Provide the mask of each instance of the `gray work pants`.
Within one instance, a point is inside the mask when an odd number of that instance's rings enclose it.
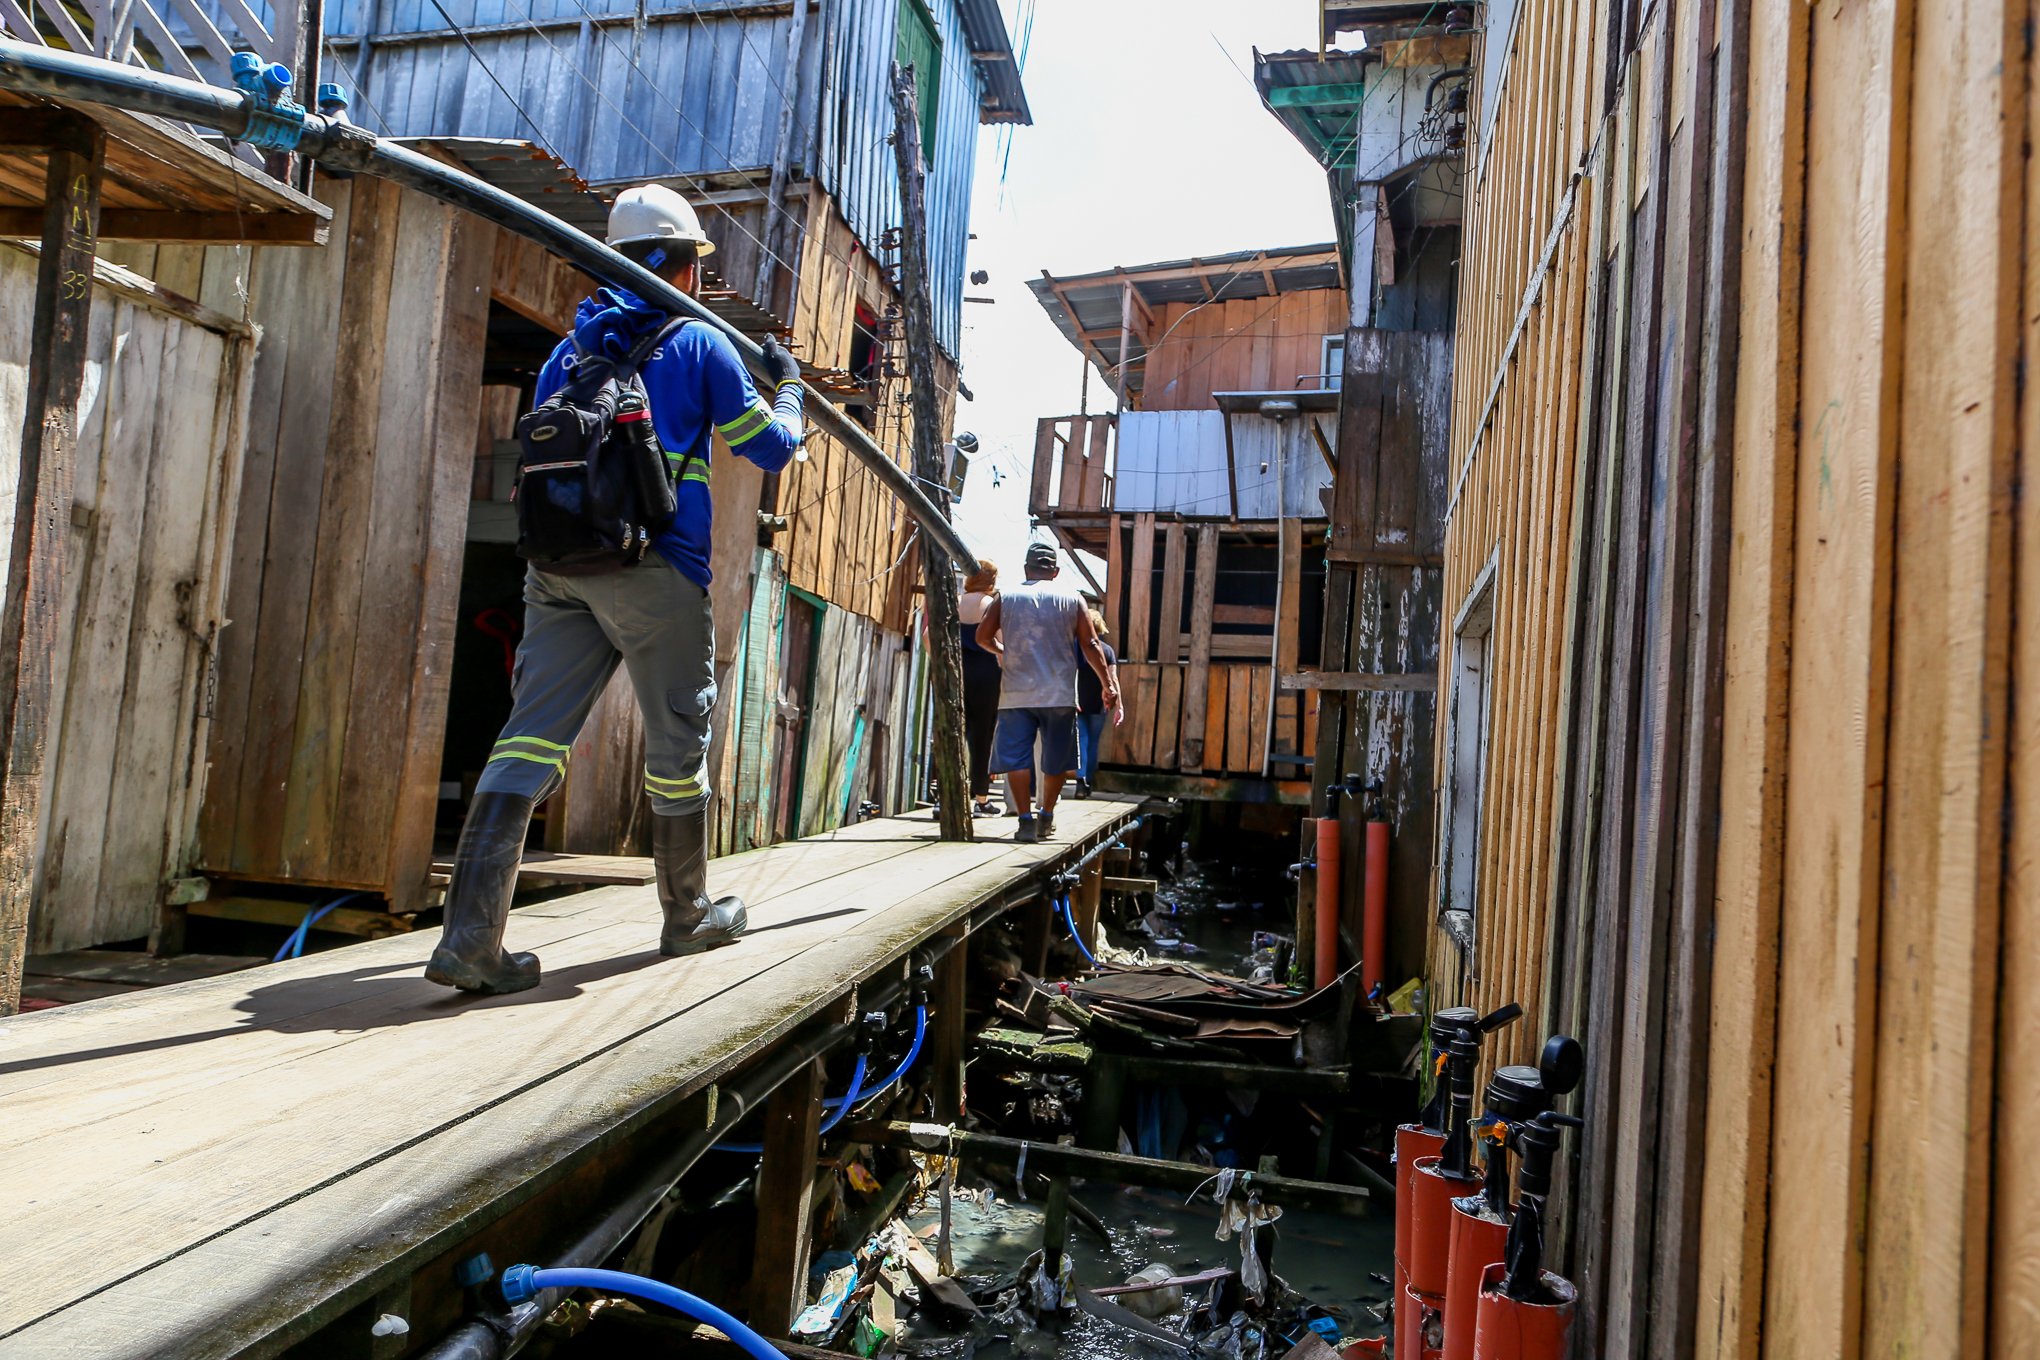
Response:
[[[541,799],[560,786],[571,745],[620,662],[627,668],[644,721],[646,754],[645,787],[655,814],[677,815],[701,809],[707,796],[706,759],[716,689],[713,672],[713,622],[708,593],[653,552],[635,567],[596,576],[563,577],[528,568],[524,593],[526,623],[513,674],[513,711],[479,781],[476,792],[508,792]]]

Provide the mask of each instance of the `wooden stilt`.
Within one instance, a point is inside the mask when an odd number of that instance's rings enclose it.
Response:
[[[891,73],[892,99],[896,119],[895,148],[903,210],[900,231],[901,287],[905,302],[903,321],[912,398],[914,470],[925,491],[948,514],[948,496],[941,455],[943,424],[934,359],[932,308],[929,291],[917,92],[912,74],[895,64]],[[922,547],[929,647],[934,762],[943,840],[972,839],[964,729],[957,584],[949,554],[924,537]]]
[[[767,1336],[786,1336],[806,1303],[815,1161],[817,1157],[823,1094],[823,1065],[818,1061],[780,1087],[768,1101],[764,1118],[763,1155],[757,1182],[757,1223],[752,1280],[751,1325]]]
[[[0,619],[0,1016],[17,1011],[35,874],[46,744],[53,715],[54,654],[64,591],[65,552],[72,506],[77,407],[85,370],[104,138],[97,125],[81,118],[54,123],[45,179],[46,195],[17,482]]]
[[[961,1118],[966,1102],[964,1071],[966,1037],[965,1016],[968,941],[960,942],[937,962],[933,993],[934,1013],[930,1016],[931,1083],[935,1118],[944,1124]]]

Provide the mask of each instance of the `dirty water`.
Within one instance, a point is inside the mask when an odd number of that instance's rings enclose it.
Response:
[[[1216,1240],[1217,1207],[1206,1198],[1190,1206],[1168,1192],[1077,1183],[1071,1195],[1105,1221],[1112,1240],[1106,1244],[1072,1214],[1067,1243],[1077,1284],[1089,1288],[1122,1283],[1145,1266],[1163,1262],[1179,1275],[1240,1264],[1239,1242]],[[1385,1213],[1359,1217],[1290,1208],[1276,1226],[1279,1235],[1271,1267],[1277,1276],[1338,1318],[1345,1336],[1376,1336],[1388,1329],[1368,1311],[1383,1307],[1389,1290],[1370,1275],[1391,1273],[1393,1216]],[[1113,1360],[1171,1354],[1167,1350],[1108,1323],[1077,1312],[1057,1336],[1037,1332],[978,1339],[937,1329],[917,1318],[905,1320],[895,1344],[902,1353],[937,1360],[969,1356],[971,1360]],[[1016,1202],[998,1194],[986,1206],[960,1196],[953,1201],[951,1246],[956,1270],[967,1288],[1012,1277],[1041,1241],[1041,1206],[1037,1201]],[[939,1221],[939,1206],[932,1201],[907,1221],[918,1233]],[[1157,1319],[1172,1331],[1181,1314]],[[923,1239],[934,1250],[933,1234]]]

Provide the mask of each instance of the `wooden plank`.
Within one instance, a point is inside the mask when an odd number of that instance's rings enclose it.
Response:
[[[1043,417],[1038,421],[1030,483],[1029,505],[1031,514],[1038,518],[1046,516],[1055,505],[1052,495],[1052,481],[1058,435],[1059,418]]]
[[[1188,669],[1185,673],[1182,692],[1183,736],[1180,746],[1180,767],[1187,772],[1215,766],[1222,742],[1209,746],[1209,726],[1200,726],[1212,702],[1211,673],[1212,636],[1217,571],[1219,528],[1215,525],[1201,525],[1198,530]]]
[[[1155,655],[1158,661],[1172,666],[1182,659],[1182,616],[1186,562],[1185,526],[1179,521],[1170,521],[1164,531],[1164,563],[1160,621]]]
[[[1778,999],[1776,1089],[1806,1096],[1779,1106],[1771,1151],[1770,1241],[1763,1325],[1765,1346],[1776,1353],[1860,1355],[1868,1201],[1868,1168],[1878,946],[1878,904],[1886,821],[1880,790],[1886,778],[1895,469],[1899,395],[1888,347],[1899,344],[1906,245],[1902,173],[1911,63],[1909,14],[1867,11],[1823,30],[1810,47],[1800,365],[1799,459],[1793,601],[1795,624],[1791,663],[1782,935],[1822,941],[1818,950],[1790,951],[1783,960]]]
[[[458,364],[461,385],[449,392],[440,368],[445,359],[455,213],[421,194],[406,193],[382,228],[398,236],[391,271],[393,297],[381,346],[386,373],[407,377],[382,383],[374,431],[418,430],[416,438],[373,440],[361,453],[371,466],[365,486],[356,602],[358,637],[387,639],[383,645],[354,648],[335,717],[342,733],[331,772],[328,844],[319,847],[324,876],[337,881],[420,890],[430,850],[428,827],[436,815],[441,752],[408,749],[413,692],[421,672],[444,674],[450,660],[453,598],[442,592],[428,621],[424,587],[429,572],[443,579],[451,565],[444,556],[461,550],[449,532],[456,519],[464,532],[466,518],[442,512],[463,500],[458,491],[475,425],[480,355]],[[486,318],[481,284],[471,267],[462,282],[470,315]],[[402,885],[391,875],[391,850],[398,839],[410,840],[411,863]],[[477,388],[457,404],[455,429],[442,428],[438,401]],[[416,820],[406,827],[395,820],[401,792]],[[443,380],[423,384],[407,378],[427,373]],[[420,495],[420,487],[445,488],[441,495]]]
[[[794,1320],[806,1306],[814,1181],[824,1090],[824,1065],[818,1060],[779,1088],[766,1103],[757,1196],[757,1225],[753,1255],[750,1324],[769,1336],[790,1333]]]
[[[1214,772],[1227,770],[1226,752],[1227,720],[1229,709],[1228,682],[1235,669],[1229,666],[1208,667],[1203,721],[1203,735],[1199,768]],[[1188,681],[1195,678],[1194,662],[1186,682],[1186,706],[1188,702]],[[1189,709],[1186,722],[1196,721],[1196,709]]]
[[[1280,618],[1276,621],[1273,676],[1287,676],[1297,669],[1300,647],[1303,587],[1303,520],[1284,519],[1280,528]],[[1265,756],[1278,753],[1297,754],[1298,729],[1296,700],[1271,683],[1266,697],[1272,714]]]
[[[1107,467],[1111,454],[1111,447],[1116,428],[1116,419],[1108,414],[1092,415],[1090,423],[1083,505],[1087,508],[1096,509],[1110,508],[1110,497],[1108,491],[1109,480]]]
[[[453,213],[437,361],[439,390],[434,402],[434,485],[422,551],[423,580],[418,597],[418,639],[409,691],[401,698],[407,712],[399,786],[393,812],[385,883],[394,910],[417,908],[428,878],[438,799],[466,527],[460,492],[467,439],[477,427],[488,322],[488,275],[499,233],[466,213]]]
[[[303,615],[303,662],[297,689],[296,725],[279,838],[282,859],[296,876],[329,878],[347,747],[346,732],[363,588],[363,569],[372,517],[374,479],[385,412],[385,353],[393,310],[402,318],[393,290],[404,190],[383,181],[355,180],[356,212],[350,216],[347,274],[338,321],[338,353],[349,358],[334,369],[331,423],[326,432],[315,554]],[[391,383],[391,397],[407,385]]]
[[[257,388],[269,380],[263,370],[270,362],[283,365],[276,427],[256,426],[256,436],[272,438],[276,464],[268,501],[245,499],[235,530],[236,541],[261,544],[258,607],[224,635],[229,658],[241,648],[252,654],[232,836],[208,842],[202,849],[202,865],[223,872],[278,874],[286,863],[282,853],[284,813],[297,745],[297,720],[306,641],[306,612],[313,576],[327,460],[324,455],[336,401],[343,391],[359,394],[360,382],[337,365],[340,329],[332,320],[345,314],[347,276],[356,238],[375,235],[369,224],[355,230],[356,210],[373,222],[380,197],[371,182],[360,179],[326,185],[333,198],[335,230],[346,245],[290,257],[299,271],[296,306],[286,315],[291,339],[285,347],[264,346],[258,357]],[[353,305],[357,312],[369,307],[364,283]]]
[[[1435,673],[1400,673],[1332,672],[1305,670],[1280,676],[1280,687],[1285,690],[1339,692],[1400,692],[1435,693],[1439,682]]]
[[[1249,742],[1246,758],[1246,772],[1265,774],[1269,743],[1270,726],[1269,717],[1276,696],[1271,683],[1272,670],[1266,666],[1256,665],[1247,668],[1250,679],[1247,721]]]
[[[1977,62],[2010,72],[2029,59],[2022,11],[1986,3],[1966,12],[1921,5],[1913,17],[1908,201],[1933,203],[1949,231],[1916,230],[1904,238],[1906,312],[1900,354],[1892,596],[1890,751],[1883,792],[1888,835],[1880,863],[1879,958],[1905,961],[1903,979],[1887,967],[1878,980],[1868,1206],[1862,1354],[1986,1355],[1990,1334],[1991,1216],[2003,1193],[1992,1177],[1997,1060],[2007,725],[2010,715],[2013,528],[2019,391],[2022,178],[2026,172],[2019,81],[1968,81]]]
[[[17,1009],[30,907],[34,892],[43,797],[45,750],[60,697],[52,693],[55,646],[60,626],[78,414],[89,333],[91,260],[94,253],[104,142],[96,128],[75,127],[47,154],[45,205],[32,334],[40,340],[30,350],[18,465],[15,471],[4,596],[0,596],[0,818],[0,1017]]]
[[[1135,733],[1127,749],[1127,762],[1142,767],[1153,765],[1158,738],[1159,707],[1158,703],[1160,663],[1149,662],[1121,666],[1122,685],[1130,677],[1132,685],[1127,704],[1130,725],[1135,726]]]
[[[1143,662],[1151,659],[1153,564],[1155,541],[1155,515],[1149,511],[1134,515],[1133,542],[1129,572],[1128,617],[1122,660]]]
[[[105,239],[159,243],[238,243],[256,245],[324,245],[328,240],[328,222],[307,214],[167,211],[142,209],[109,209],[102,215]],[[0,207],[0,238],[21,238],[40,234],[41,208]]]
[[[1178,767],[1180,752],[1179,732],[1182,722],[1182,696],[1184,667],[1179,663],[1159,662],[1159,681],[1156,700],[1152,759],[1148,763],[1159,768],[1172,770]]]
[[[1225,716],[1224,769],[1233,773],[1259,773],[1259,767],[1251,759],[1252,746],[1260,728],[1263,709],[1254,703],[1254,668],[1250,666],[1231,666],[1223,668],[1228,672]]]

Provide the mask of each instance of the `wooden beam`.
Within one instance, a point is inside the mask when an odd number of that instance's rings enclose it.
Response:
[[[329,221],[315,216],[275,212],[247,213],[108,208],[102,211],[98,239],[158,243],[308,245],[325,245],[329,238]],[[42,208],[0,206],[0,238],[31,238],[40,234]]]
[[[1434,673],[1333,672],[1304,670],[1280,675],[1280,687],[1285,690],[1315,690],[1349,692],[1407,692],[1430,693],[1438,688],[1438,676]]]
[[[1093,784],[1099,791],[1195,801],[1272,804],[1303,807],[1309,805],[1310,786],[1307,780],[1235,778],[1100,769]],[[1244,688],[1248,683],[1243,677],[1239,683]]]
[[[1183,685],[1181,708],[1183,733],[1179,748],[1179,766],[1184,771],[1196,771],[1206,766],[1205,730],[1212,649],[1218,550],[1220,529],[1213,523],[1198,528],[1191,624],[1190,658]]]
[[[8,558],[0,604],[0,1017],[17,1011],[29,913],[35,889],[46,747],[57,712],[54,663],[65,593],[65,569],[71,517],[78,403],[85,375],[104,141],[98,126],[79,122],[48,155],[32,333]]]
[[[814,1178],[823,1095],[823,1063],[818,1060],[786,1082],[768,1100],[764,1117],[763,1153],[757,1180],[757,1221],[751,1287],[751,1325],[768,1336],[784,1336],[806,1304]]]
[[[1182,612],[1186,566],[1185,526],[1179,522],[1170,522],[1164,530],[1164,568],[1160,626],[1157,637],[1156,658],[1172,665],[1180,659],[1182,644]]]
[[[960,941],[936,962],[930,1037],[931,1092],[935,1114],[949,1118],[962,1118],[966,1099],[965,1072],[967,1041],[966,1023],[967,941]]]
[[[910,1148],[1002,1164],[1015,1164],[1024,1153],[1030,1168],[1052,1175],[1060,1172],[1130,1185],[1192,1191],[1212,1181],[1212,1169],[1204,1165],[1127,1155],[1066,1144],[1006,1138],[935,1124],[892,1121],[853,1124],[848,1132],[852,1140],[882,1146]],[[1371,1206],[1371,1189],[1260,1173],[1243,1173],[1247,1184],[1260,1191],[1265,1202],[1363,1212]]]

